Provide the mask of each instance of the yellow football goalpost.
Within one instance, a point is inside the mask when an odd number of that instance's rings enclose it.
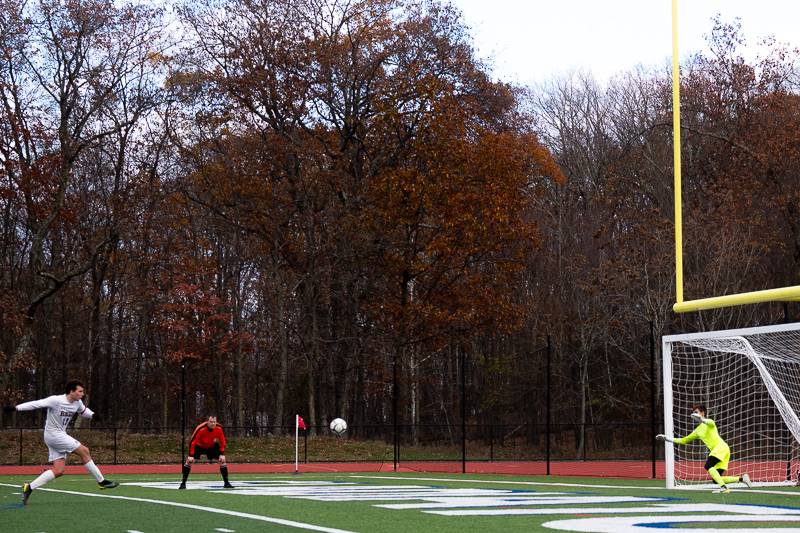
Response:
[[[683,295],[682,217],[681,182],[680,102],[680,80],[678,34],[678,0],[672,0],[672,48],[673,123],[674,165],[674,201],[676,301],[672,309],[677,313],[688,312],[764,302],[800,300],[800,286],[794,286],[685,301]]]

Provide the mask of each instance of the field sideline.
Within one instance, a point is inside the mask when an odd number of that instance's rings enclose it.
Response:
[[[598,478],[399,473],[370,473],[242,474],[231,478],[236,488],[223,490],[218,474],[192,474],[187,491],[177,491],[179,476],[159,474],[109,476],[122,485],[111,491],[100,491],[88,475],[67,475],[33,492],[27,508],[20,504],[20,485],[31,476],[0,476],[0,528],[4,531],[43,533],[62,531],[143,533],[166,532],[218,532],[231,533],[262,531],[387,532],[438,531],[442,532],[561,531],[652,533],[653,529],[676,528],[707,532],[800,532],[800,488],[739,489],[729,494],[714,494],[708,491],[665,490],[661,480],[606,479]]]
[[[653,465],[650,461],[594,460],[590,461],[550,461],[550,474],[554,476],[584,476],[605,478],[612,477],[646,479],[651,477]],[[547,472],[547,463],[543,461],[466,461],[466,474],[492,474],[526,476],[544,476]],[[389,461],[371,462],[317,462],[298,464],[300,473],[390,472],[395,472],[393,463]],[[156,464],[109,464],[101,463],[102,471],[108,474],[172,474],[180,471],[180,463]],[[397,472],[413,473],[417,472],[462,473],[462,461],[404,461],[398,464]],[[252,474],[295,473],[295,463],[231,463],[231,472]],[[42,464],[32,465],[0,465],[0,475],[37,475],[47,468]],[[219,470],[215,464],[197,463],[194,467],[195,472],[215,473]],[[68,474],[85,474],[83,466],[73,464],[66,467]],[[656,462],[656,479],[664,479],[664,462]]]

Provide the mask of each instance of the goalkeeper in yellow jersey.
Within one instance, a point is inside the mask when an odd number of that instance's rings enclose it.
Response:
[[[724,476],[728,468],[731,453],[728,445],[720,436],[715,423],[712,419],[706,417],[706,409],[704,405],[694,405],[690,417],[700,424],[686,437],[675,438],[662,434],[657,435],[656,439],[660,441],[667,441],[679,444],[687,444],[697,439],[701,439],[709,450],[709,454],[704,467],[720,488],[714,492],[729,493],[728,483],[743,482],[747,487],[752,487],[749,476],[746,472],[740,476]]]

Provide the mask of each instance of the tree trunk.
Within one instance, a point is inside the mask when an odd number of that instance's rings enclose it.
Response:
[[[583,459],[585,455],[586,439],[585,440],[587,419],[588,373],[588,355],[585,353],[581,359],[580,376],[580,432],[578,442],[577,459]]]
[[[285,320],[285,295],[283,283],[279,281],[275,291],[275,321],[277,333],[279,337],[278,364],[278,371],[275,377],[276,393],[274,411],[274,433],[280,436],[283,432],[283,427],[286,422],[284,410],[285,403],[286,389],[288,381],[288,361],[289,357],[288,336],[288,326]]]

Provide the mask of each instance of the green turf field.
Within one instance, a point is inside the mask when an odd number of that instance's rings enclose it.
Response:
[[[442,474],[324,474],[231,476],[236,489],[223,490],[218,476],[197,474],[190,477],[188,490],[177,491],[178,476],[122,475],[111,477],[122,485],[114,490],[101,491],[87,475],[64,476],[33,493],[27,507],[20,506],[20,485],[32,477],[0,476],[0,531],[17,533],[96,532],[152,533],[157,532],[246,532],[263,531],[436,532],[579,531],[652,533],[654,529],[673,528],[694,531],[751,531],[760,529],[785,532],[800,532],[800,487],[737,490],[730,494],[713,494],[709,491],[664,490],[663,481],[584,478],[515,477]]]

